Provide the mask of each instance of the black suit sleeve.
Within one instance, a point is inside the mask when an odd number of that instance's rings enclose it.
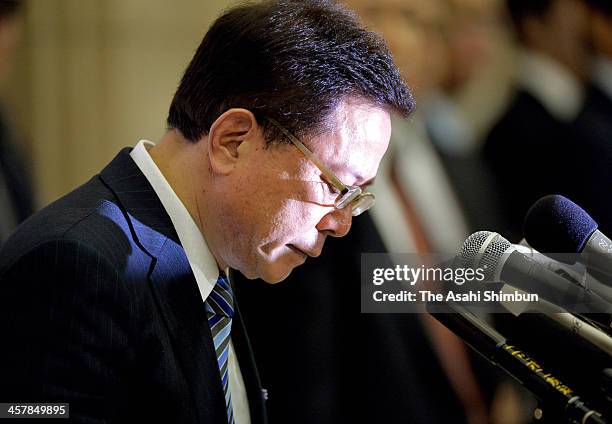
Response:
[[[128,372],[133,354],[129,347],[131,345],[128,292],[121,283],[119,267],[113,265],[97,251],[77,241],[55,240],[38,246],[19,258],[0,275],[0,328],[4,342],[0,354],[0,402],[69,402],[71,422],[88,423],[107,423],[120,413],[122,395],[125,385],[120,383]]]

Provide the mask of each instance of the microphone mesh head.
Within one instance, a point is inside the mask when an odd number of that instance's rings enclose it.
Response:
[[[589,239],[598,226],[592,217],[582,208],[570,200],[560,195],[549,195],[538,200],[528,211],[524,223],[523,231],[526,240],[531,246],[544,253],[581,253]]]
[[[501,235],[487,231],[479,231],[468,237],[464,243],[460,255],[462,260],[465,265],[473,268],[483,268],[486,280],[490,280],[494,279],[495,274],[501,263],[503,257],[512,247],[511,243],[503,237]]]
[[[486,247],[479,265],[481,267],[485,270],[485,277],[488,279],[493,279],[493,277],[502,264],[502,259],[506,252],[512,248],[511,243],[499,234],[496,234],[496,237],[491,240]]]
[[[469,236],[465,241],[462,247],[460,254],[461,259],[466,266],[472,267],[476,267],[479,260],[479,253],[484,243],[491,233],[492,232],[486,231],[478,231]]]

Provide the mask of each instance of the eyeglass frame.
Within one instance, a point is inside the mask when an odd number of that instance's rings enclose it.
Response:
[[[375,195],[370,192],[365,192],[358,186],[354,186],[345,184],[335,175],[333,171],[318,159],[310,149],[306,146],[295,136],[277,121],[275,119],[267,117],[266,119],[283,133],[299,151],[319,169],[323,174],[325,178],[339,193],[334,203],[334,207],[339,210],[343,209],[349,204],[352,206],[351,213],[353,217],[359,216],[364,212],[370,209],[375,203]],[[365,199],[369,199],[363,204],[368,205],[367,201],[371,202],[368,206],[363,209],[364,205],[360,205]]]

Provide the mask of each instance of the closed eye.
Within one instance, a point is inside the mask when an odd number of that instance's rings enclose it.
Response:
[[[328,193],[331,195],[335,195],[339,194],[339,190],[330,182],[328,180],[325,176],[326,175],[321,175],[320,177],[324,183],[327,187]]]
[[[339,194],[339,192],[334,185],[330,184],[332,183],[325,182],[325,184],[330,195],[335,195]]]

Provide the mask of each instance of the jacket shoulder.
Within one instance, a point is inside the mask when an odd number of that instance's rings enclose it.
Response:
[[[56,242],[73,242],[96,252],[116,268],[122,266],[126,258],[136,247],[128,218],[111,191],[104,184],[98,176],[94,176],[90,181],[42,209],[20,225],[2,247],[0,251],[0,273],[24,256],[41,246]]]

